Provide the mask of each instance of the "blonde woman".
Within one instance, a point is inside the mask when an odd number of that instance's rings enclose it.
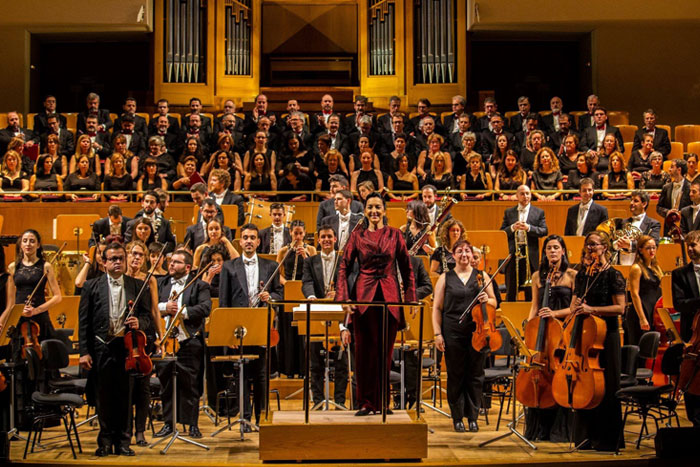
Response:
[[[546,194],[539,193],[533,190],[563,190],[563,177],[559,167],[558,159],[551,148],[547,147],[543,147],[536,153],[532,176],[531,188],[535,197],[539,200],[544,201],[552,201],[558,199],[561,194],[561,192]]]
[[[468,172],[461,177],[460,186],[460,190],[493,190],[493,183],[490,172],[486,171],[481,155],[477,153],[472,153],[468,158]],[[472,199],[481,200],[492,198],[492,194],[472,194],[462,193],[462,200]]]
[[[4,156],[0,170],[0,192],[24,192],[29,190],[29,182],[27,178],[27,174],[22,170],[21,157],[19,153],[13,150],[8,150]]]
[[[93,149],[91,140],[89,135],[85,134],[78,137],[76,144],[76,150],[70,161],[69,173],[74,173],[76,169],[79,160],[81,156],[86,156],[89,161],[89,168],[96,174],[98,178],[102,175],[102,167],[99,158]]]
[[[427,139],[428,149],[421,151],[418,157],[417,164],[417,174],[420,180],[425,180],[428,171],[436,155],[441,154],[446,155],[445,159],[446,167],[451,173],[452,169],[452,161],[451,156],[447,153],[445,153],[441,150],[444,140],[438,133],[432,133]]]
[[[451,159],[449,153],[442,152],[434,155],[431,165],[430,172],[426,175],[425,182],[426,185],[433,185],[439,190],[443,190],[454,186],[454,182],[451,170],[451,163],[449,166],[446,159]]]
[[[105,200],[115,202],[127,201],[130,197],[123,192],[133,190],[134,186],[134,182],[127,170],[126,161],[123,155],[119,153],[113,153],[110,159],[109,169],[105,175],[102,187],[103,191],[112,192],[116,193],[103,196]]]
[[[626,344],[639,345],[639,340],[644,333],[652,329],[654,308],[661,295],[661,280],[663,272],[657,262],[657,246],[655,241],[652,237],[645,235],[638,239],[636,257],[629,274],[628,280],[631,304],[627,309],[625,320],[626,329],[625,336]]]

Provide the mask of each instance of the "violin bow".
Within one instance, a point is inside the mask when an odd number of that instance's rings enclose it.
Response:
[[[32,292],[25,301],[25,303],[31,303],[31,302],[38,291],[40,286],[44,280],[47,276],[47,271],[45,271],[35,287]],[[63,244],[49,263],[51,266],[55,262],[66,247],[68,242],[64,242]]]
[[[505,265],[509,263],[514,254],[510,253],[497,269],[490,277],[488,282],[481,288],[472,301],[465,310],[462,314],[459,319],[459,323],[462,324],[467,315],[469,314],[472,308],[477,301],[479,295],[483,292],[490,286],[493,281],[493,279],[500,271]]]

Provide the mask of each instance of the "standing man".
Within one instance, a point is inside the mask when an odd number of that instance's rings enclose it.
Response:
[[[330,197],[319,204],[317,215],[317,232],[322,224],[322,220],[327,216],[333,215],[336,211],[335,206],[335,201],[334,194],[341,190],[349,190],[349,182],[343,175],[334,175],[330,177],[330,187],[331,197]],[[350,206],[350,210],[354,213],[362,213],[364,209],[362,203],[353,199]]]
[[[94,384],[96,396],[96,409],[100,426],[95,455],[102,458],[110,454],[132,456],[136,453],[129,447],[131,436],[128,430],[129,412],[131,408],[129,376],[125,369],[126,352],[123,337],[125,329],[145,329],[149,327],[151,318],[151,303],[149,290],[144,291],[131,316],[125,320],[128,303],[136,299],[143,282],[125,275],[126,265],[126,252],[123,245],[111,242],[103,252],[102,257],[106,274],[86,282],[82,290],[79,308],[80,366],[90,372],[88,377]]]
[[[539,238],[547,236],[548,232],[544,210],[531,205],[531,191],[527,185],[520,185],[517,190],[516,196],[519,204],[505,211],[502,224],[500,229],[506,232],[508,240],[509,252],[512,256],[506,268],[507,301],[517,301],[518,292],[525,280],[528,267],[531,274],[538,269],[539,261]],[[525,301],[531,301],[531,287],[527,286],[525,290]],[[529,256],[529,265],[525,262],[526,256]],[[517,285],[516,282],[516,268],[517,272]]]
[[[131,241],[134,235],[133,229],[140,217],[149,218],[153,227],[155,240],[164,245],[166,253],[173,252],[177,240],[171,230],[170,222],[164,218],[162,214],[156,211],[159,201],[159,195],[154,191],[149,191],[145,193],[142,202],[142,209],[139,215],[128,223],[127,230],[125,234],[125,240],[127,243]]]
[[[116,235],[124,238],[125,236],[128,224],[132,219],[123,215],[121,208],[118,204],[111,204],[108,210],[108,216],[95,221],[92,227],[92,234],[89,240],[89,247],[93,246],[102,239],[110,235]]]
[[[581,199],[580,203],[572,206],[568,209],[567,214],[564,235],[570,236],[574,235],[579,236],[585,236],[590,232],[595,230],[597,226],[608,219],[608,213],[607,208],[598,204],[593,201],[594,191],[594,183],[592,179],[584,177],[581,181],[579,191]]]
[[[635,133],[632,151],[641,149],[644,135],[649,134],[653,135],[653,146],[654,150],[660,152],[664,157],[665,160],[671,151],[671,144],[668,133],[666,129],[656,127],[656,114],[654,110],[650,108],[643,112],[644,127],[636,131]]]
[[[667,236],[669,227],[665,221],[668,214],[673,213],[680,215],[680,211],[687,206],[691,205],[690,192],[690,184],[685,176],[687,172],[687,162],[682,159],[672,160],[669,171],[672,181],[664,185],[660,194],[657,205],[656,211],[664,220],[663,236]]]
[[[338,249],[343,249],[351,233],[359,221],[363,219],[363,215],[359,213],[351,213],[350,206],[353,198],[352,193],[348,190],[339,190],[334,195],[336,213],[325,217],[321,220],[321,225],[330,226],[333,230],[337,241]]]
[[[653,237],[657,245],[660,237],[661,223],[645,214],[649,203],[649,196],[644,190],[637,190],[632,193],[630,200],[630,210],[631,216],[623,221],[623,225],[628,223],[637,228],[645,235]],[[616,247],[624,249],[631,252],[621,251],[620,253],[619,264],[624,265],[629,265],[633,264],[635,257],[634,249],[636,250],[635,242],[630,239],[625,239],[618,240]]]
[[[591,150],[596,152],[602,147],[604,138],[607,134],[611,133],[615,136],[619,151],[624,150],[624,141],[618,128],[608,124],[607,110],[602,107],[597,107],[593,113],[595,125],[582,130],[579,148],[583,151]]]
[[[285,219],[285,208],[283,204],[279,203],[272,203],[270,206],[270,215],[272,219],[272,226],[262,229],[259,233],[259,243],[257,249],[258,252],[264,254],[276,254],[285,246],[290,244],[292,240],[291,234],[288,228],[284,225]]]
[[[229,172],[221,169],[215,169],[211,171],[208,182],[210,197],[214,199],[217,205],[234,205],[238,206],[238,214],[237,225],[243,225],[245,216],[245,204],[242,197],[229,190],[231,180]],[[230,218],[228,222],[233,222]]]
[[[211,198],[205,198],[200,205],[200,214],[198,221],[194,224],[187,227],[184,240],[184,244],[195,251],[197,247],[208,240],[206,229],[208,222],[218,217],[219,213],[216,202]],[[223,220],[221,220],[222,224],[222,235],[233,242],[233,235],[231,229],[227,226],[223,225]]]
[[[697,216],[700,211],[700,179],[696,179],[690,186],[689,197],[692,204],[681,209],[681,216],[680,227],[683,234],[686,235],[691,231],[696,230],[700,230],[700,218]]]
[[[203,385],[204,329],[205,320],[211,312],[211,301],[209,284],[198,279],[183,292],[184,287],[193,280],[195,275],[191,273],[193,261],[192,255],[184,250],[178,250],[173,253],[168,264],[168,275],[158,279],[158,309],[165,320],[166,329],[172,324],[172,320],[178,312],[182,310],[174,331],[179,347],[177,354],[177,409],[178,421],[172,419],[173,404],[172,397],[173,373],[173,362],[158,365],[157,370],[158,377],[161,382],[161,398],[163,405],[163,417],[166,423],[153,437],[164,437],[173,433],[173,423],[178,422],[189,426],[189,437],[201,439],[202,435],[198,427],[199,399],[202,393]],[[173,295],[179,295],[177,300],[172,300]]]

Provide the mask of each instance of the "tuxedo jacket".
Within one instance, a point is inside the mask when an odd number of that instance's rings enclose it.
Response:
[[[539,238],[548,236],[548,228],[546,224],[545,214],[543,210],[531,204],[529,210],[526,222],[530,226],[530,230],[526,233],[531,270],[536,271],[539,264]],[[515,253],[515,234],[511,227],[519,218],[518,205],[505,210],[500,230],[506,231],[510,253]]]
[[[223,115],[214,118],[213,134],[218,134],[219,131],[223,131],[223,127],[222,122]],[[234,114],[234,122],[235,120],[234,131],[241,132],[244,127],[244,120],[238,116]]]
[[[584,151],[590,150],[597,151],[598,148],[597,143],[597,131],[595,126],[589,127],[581,131],[581,136],[579,144],[579,150]],[[607,124],[605,130],[605,134],[613,134],[617,141],[619,148],[624,149],[624,141],[618,128]]]
[[[244,256],[232,260],[228,260],[224,262],[220,275],[219,302],[220,307],[249,307],[248,285],[243,260]],[[258,257],[258,278],[261,283],[266,284],[277,267],[277,262]],[[273,299],[279,300],[283,299],[283,287],[280,282],[279,274],[276,274],[267,290]]]
[[[393,131],[392,118],[391,114],[387,113],[377,118],[377,130],[381,133],[387,133],[391,134]],[[408,134],[414,131],[413,125],[404,113],[403,119],[404,125],[404,133]]]
[[[141,159],[144,159],[147,152],[147,144],[146,137],[141,135],[139,132],[134,131],[131,135],[130,144],[129,142],[128,150]],[[113,143],[116,136],[122,134],[121,131],[114,131],[112,138],[112,147],[114,147]]]
[[[98,121],[98,125],[105,125],[105,132],[106,132],[113,127],[113,123],[110,118],[110,113],[108,109],[98,109],[97,113]],[[86,120],[89,115],[89,110],[85,110],[79,113],[77,119],[77,132],[87,133]]]
[[[266,254],[270,253],[271,244],[272,240],[272,225],[259,231],[260,244],[257,249],[258,253]],[[283,235],[283,246],[288,245],[292,240],[291,234],[288,228],[284,226]]]
[[[325,298],[326,295],[323,266],[323,262],[320,252],[304,261],[303,265],[302,290],[304,297],[308,297],[312,295],[319,299]],[[334,284],[337,280],[337,266],[334,271],[333,278]]]
[[[186,306],[187,314],[187,318],[183,320],[184,326],[191,336],[204,331],[205,320],[210,314],[212,305],[209,284],[199,279],[195,282],[182,293],[182,298],[181,305]],[[159,303],[167,302],[171,294],[172,287],[171,276],[169,275],[157,279]],[[185,277],[185,284],[187,284],[194,278],[195,274],[191,273]]]
[[[66,129],[61,127],[58,134],[59,142],[58,154],[65,156],[69,161],[71,156],[75,153],[74,136],[72,132]],[[42,153],[47,153],[47,144],[48,133],[44,133],[41,138],[41,149]]]
[[[89,246],[94,246],[97,240],[98,242],[101,238],[105,238],[110,235],[109,217],[104,217],[94,222],[92,228],[92,234],[89,240]],[[133,220],[130,217],[122,216],[121,227],[121,235],[123,239],[126,235],[128,224]]]
[[[672,201],[673,183],[669,182],[662,187],[657,204],[656,211],[659,215],[665,218],[672,206]],[[684,176],[679,206],[679,210],[692,204],[689,196],[690,184]]]
[[[481,132],[481,148],[480,150],[475,147],[475,150],[482,154],[487,161],[493,153],[496,146],[496,135],[492,131],[486,130]],[[517,145],[513,134],[507,131],[501,132],[506,136],[509,142],[512,149],[519,153],[520,149]]]
[[[176,245],[176,239],[171,230],[170,222],[161,215],[159,215],[160,221],[160,225],[155,235],[155,240],[164,245],[165,245],[165,254],[173,252]],[[138,215],[128,223],[126,232],[125,233],[125,243],[130,242],[134,236],[133,229],[140,217]]]
[[[672,293],[673,307],[680,312],[681,317],[680,328],[680,334],[682,339],[687,343],[691,338],[693,333],[692,326],[695,315],[700,307],[700,293],[695,275],[693,262],[672,271]]]
[[[583,114],[579,118],[577,126],[579,132],[583,133],[585,129],[594,126],[593,118],[591,114],[587,113]],[[575,120],[571,123],[575,123]]]
[[[416,300],[422,300],[429,296],[433,293],[433,287],[432,282],[422,260],[419,256],[410,256],[411,263],[414,275],[416,294]]]
[[[197,247],[206,242],[207,238],[204,229],[204,227],[200,221],[195,224],[187,227],[183,243],[187,244],[194,251]],[[222,226],[223,235],[231,241],[233,241],[233,234],[230,228],[226,226]]]
[[[335,213],[331,215],[324,217],[321,222],[321,225],[330,225],[333,229],[335,233],[337,239],[339,240],[339,214]],[[353,213],[351,210],[350,215],[348,236],[345,240],[349,239],[349,235],[353,230],[359,221],[360,222],[364,217],[364,215],[359,213]],[[338,246],[336,242],[336,248]]]
[[[230,190],[227,191],[223,198],[222,205],[234,205],[238,206],[238,213],[237,226],[243,225],[245,217],[245,204],[244,200],[242,196],[236,194]],[[229,218],[228,222],[231,224],[233,220]]]
[[[582,235],[586,235],[590,232],[595,230],[598,225],[608,219],[608,213],[607,208],[594,202],[590,206],[584,225]],[[576,232],[578,223],[579,205],[579,202],[568,209],[567,214],[564,235],[577,235]]]
[[[167,133],[171,134],[178,135],[180,131],[180,125],[177,118],[170,115],[167,116],[169,125]],[[148,135],[150,136],[154,135],[158,133],[157,124],[158,118],[157,116],[151,118],[148,125]]]
[[[3,157],[12,138],[15,137],[15,132],[8,126],[7,128],[0,130],[0,157]],[[39,143],[39,139],[37,135],[32,131],[25,128],[20,128],[19,131],[24,134],[24,142],[32,141],[35,143]]]
[[[527,116],[523,117],[520,113],[510,117],[508,129],[511,133],[516,134],[523,131],[523,122]],[[547,128],[540,115],[536,113],[537,117],[537,128],[546,132],[546,127]],[[488,130],[488,124],[486,128]],[[551,118],[551,115],[548,116]]]
[[[41,135],[48,133],[49,129],[47,120],[49,115],[44,111],[43,111],[34,115],[34,125],[33,130],[36,134]],[[65,116],[58,113],[55,113],[58,119],[60,128],[65,129],[67,128],[67,120]]]
[[[459,120],[457,119],[460,118],[453,113],[444,117],[443,122],[442,120],[442,125],[447,136],[458,132],[460,130],[454,131],[453,130],[455,127],[455,120]],[[477,122],[476,118],[472,115],[464,113],[469,116],[470,122],[470,129],[475,126]]]
[[[239,128],[246,136],[256,131],[258,126],[258,118],[254,118],[252,111],[246,111],[245,114],[243,127]],[[268,110],[265,116],[269,117],[275,116],[275,121],[277,118],[274,113]],[[276,121],[272,122],[271,129],[276,127]]]
[[[332,149],[338,150],[343,156],[344,160],[347,160],[347,157],[353,152],[353,148],[349,145],[349,139],[346,135],[339,131],[335,134],[335,140],[332,139]],[[320,136],[325,135],[331,135],[326,131],[321,131],[315,135],[315,139],[313,143],[313,150],[315,154],[319,154],[318,144],[318,140]]]
[[[538,128],[546,132],[552,133],[556,132],[554,124],[554,117],[552,113],[540,117],[540,120],[538,124]],[[574,118],[570,115],[570,130],[576,131],[576,123]]]
[[[661,152],[665,159],[671,151],[671,144],[667,130],[663,128],[655,127],[653,145],[654,150]],[[632,151],[641,149],[644,135],[647,133],[645,128],[641,128],[635,132]]]
[[[640,229],[644,235],[648,235],[652,237],[658,245],[661,229],[661,224],[656,220],[652,218],[647,215],[645,215],[643,220],[640,226]],[[624,223],[632,223],[634,218],[630,217],[626,219],[625,218]]]
[[[696,220],[697,221],[693,222],[693,209],[692,205],[685,207],[681,209],[681,217],[680,226],[681,230],[684,235],[691,231],[696,230],[700,230],[700,215],[698,215]]]
[[[105,344],[110,338],[109,334],[110,320],[109,310],[111,297],[109,295],[108,274],[104,274],[99,277],[87,281],[82,289],[79,307],[79,345],[80,355],[90,355],[95,358],[96,353],[108,351]],[[153,326],[151,315],[151,296],[147,285],[136,307],[134,314],[139,320],[139,330],[146,330]],[[125,298],[127,303],[131,300],[135,300],[141,288],[143,281],[124,275],[124,282]]]
[[[144,138],[148,138],[148,129],[145,118],[138,115],[134,115],[134,132],[140,134]],[[114,128],[121,129],[122,127],[121,123],[123,118],[124,114],[122,114],[115,120],[114,124]]]
[[[333,198],[322,201],[319,205],[317,213],[317,222],[316,220],[317,227],[317,231],[319,230],[323,219],[328,216],[334,215],[336,212]],[[363,204],[356,200],[352,200],[350,210],[354,213],[363,213],[364,209]]]
[[[319,125],[318,121],[319,117],[323,117],[323,112],[317,112],[309,116],[309,127],[310,131],[314,134],[323,133],[328,131],[327,128],[322,125]],[[344,120],[343,116],[336,112],[332,112],[330,116],[334,115],[339,117],[339,132],[345,134],[344,125]]]

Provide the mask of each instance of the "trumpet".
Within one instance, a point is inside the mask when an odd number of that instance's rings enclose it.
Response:
[[[530,261],[527,235],[524,230],[515,230],[515,257],[516,261],[515,265],[516,269],[516,296],[521,287],[530,287],[532,286]],[[525,267],[525,277],[522,286],[520,284],[520,260],[525,259],[526,264]],[[523,255],[522,250],[524,246],[525,253]]]

